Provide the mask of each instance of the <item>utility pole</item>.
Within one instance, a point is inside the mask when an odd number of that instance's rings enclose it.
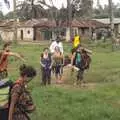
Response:
[[[14,12],[14,42],[17,43],[17,19],[16,6],[16,0],[13,0],[13,4]]]
[[[109,13],[110,17],[109,15],[110,19],[110,23],[111,33],[112,47],[112,50],[114,50],[114,41],[115,37],[114,30],[114,20],[113,9],[113,5],[112,0],[108,0],[109,4]]]

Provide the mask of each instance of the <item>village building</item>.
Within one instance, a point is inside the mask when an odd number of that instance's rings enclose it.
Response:
[[[44,19],[31,19],[31,20],[19,22],[19,20],[16,25],[17,25],[17,40],[22,41],[33,41],[31,42],[37,41],[50,40],[55,39],[58,34],[61,36],[61,39],[66,41],[66,40],[70,41],[75,34],[76,33],[77,33],[83,38],[91,38],[93,31],[95,31],[102,28],[107,28],[109,27],[105,24],[95,20],[74,20],[70,23],[71,29],[71,39],[68,39],[69,31],[68,27],[68,23],[65,21],[59,21],[59,23],[57,26],[56,21],[52,20]],[[11,21],[2,21],[0,24],[0,33],[2,40],[7,41],[12,41],[14,38],[14,31],[15,23],[12,19]]]
[[[117,37],[120,33],[120,18],[114,18],[113,20],[114,28],[114,32]],[[109,18],[106,18],[102,19],[93,19],[99,22],[109,26],[110,28],[110,19]]]

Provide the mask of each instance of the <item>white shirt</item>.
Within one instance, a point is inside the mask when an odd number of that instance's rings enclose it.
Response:
[[[50,52],[53,53],[54,53],[55,49],[55,47],[59,47],[60,49],[60,51],[63,55],[63,46],[62,42],[57,43],[56,41],[55,41],[51,43],[50,48]]]

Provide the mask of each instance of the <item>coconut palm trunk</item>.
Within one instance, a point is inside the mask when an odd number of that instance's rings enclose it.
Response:
[[[17,43],[17,20],[16,7],[16,0],[13,0],[14,13],[14,42]]]
[[[115,37],[114,30],[114,20],[113,9],[113,5],[112,0],[108,0],[109,6],[109,15],[110,21],[111,35],[112,47],[112,51],[114,51],[114,41]]]

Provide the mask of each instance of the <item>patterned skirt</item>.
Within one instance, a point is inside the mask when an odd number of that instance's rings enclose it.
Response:
[[[13,120],[31,120],[24,115],[26,114],[19,113],[15,113],[13,116]]]

